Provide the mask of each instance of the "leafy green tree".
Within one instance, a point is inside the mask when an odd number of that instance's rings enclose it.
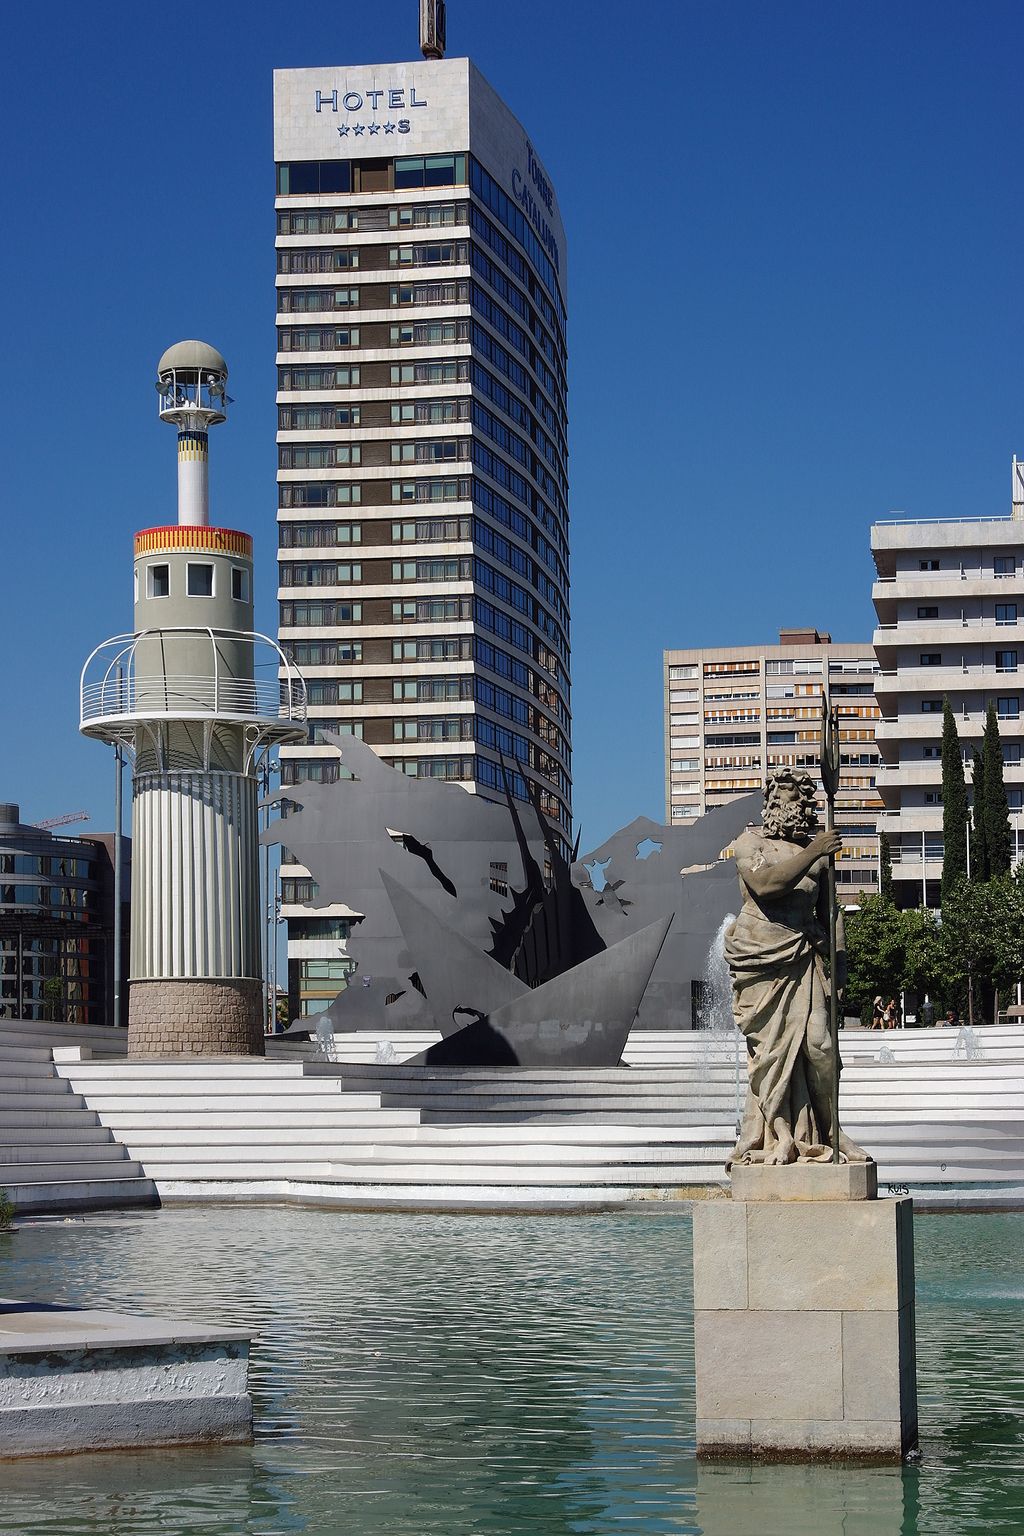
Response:
[[[983,744],[985,837],[990,878],[1009,874],[1012,860],[1012,837],[1009,820],[1009,811],[1003,773],[1003,755],[995,705],[989,700]]]
[[[975,881],[982,882],[989,880],[990,872],[987,839],[987,828],[985,808],[985,770],[983,753],[974,748],[972,777],[973,789],[972,834],[970,849],[970,878]]]
[[[883,831],[879,837],[879,857],[880,863],[879,886],[879,894],[891,904],[894,900],[891,849],[890,841],[887,834]]]
[[[1024,974],[1024,883],[1007,876],[998,876],[984,883],[963,881],[942,904],[942,942],[946,975],[962,995],[969,981],[973,982],[982,1017],[994,1018],[997,994],[1008,995]]]
[[[936,913],[928,908],[906,909],[900,913],[900,941],[903,955],[900,982],[902,988],[916,991],[921,999],[927,994],[946,996],[949,989],[945,948],[942,936],[942,926]]]
[[[880,894],[865,897],[858,911],[845,914],[845,925],[847,962],[847,980],[844,1000],[847,1006],[862,1012],[869,1007],[875,995],[881,994],[886,998],[898,994],[905,959],[900,913],[892,902]]]
[[[846,1002],[866,1018],[873,996],[894,997],[904,990],[915,990],[918,994],[945,997],[950,993],[942,926],[935,912],[923,908],[900,911],[882,895],[865,898],[859,911],[846,914],[848,975]]]
[[[947,696],[944,700],[941,756],[944,852],[941,885],[942,900],[967,876],[967,825],[968,803],[961,748],[955,719]]]

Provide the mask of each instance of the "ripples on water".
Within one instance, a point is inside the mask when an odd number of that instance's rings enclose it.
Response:
[[[920,1469],[698,1467],[694,1459],[690,1223],[680,1212],[537,1218],[353,1214],[259,1208],[191,1208],[29,1225],[0,1239],[0,1294],[197,1317],[259,1329],[250,1372],[258,1429],[256,1447],[0,1462],[0,1532],[12,1536],[192,1536],[520,1536],[610,1536],[699,1533],[709,1536],[967,1536],[971,1533],[1024,1533],[1024,1340],[1024,1215],[920,1217],[917,1224],[919,1378],[924,1459]]]

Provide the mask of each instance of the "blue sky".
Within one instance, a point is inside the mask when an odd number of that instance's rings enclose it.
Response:
[[[1019,161],[1024,8],[1017,4],[683,0],[679,3],[500,5],[449,0],[449,53],[469,53],[528,128],[556,183],[569,243],[575,806],[590,846],[638,813],[662,817],[661,649],[772,640],[781,624],[814,624],[847,641],[871,634],[869,523],[897,509],[914,516],[988,516],[1008,511],[1011,453],[1024,450],[1021,398]],[[274,633],[274,303],[271,72],[274,67],[396,60],[416,52],[416,0],[310,7],[223,0],[199,12],[106,0],[89,7],[60,1],[6,12],[2,85],[6,237],[0,245],[6,317],[0,408],[6,664],[2,676],[6,739],[0,797],[19,800],[28,820],[85,808],[96,831],[112,823],[112,754],[77,735],[77,670],[94,643],[130,625],[132,531],[174,518],[174,434],[156,420],[153,366],[167,343],[198,334],[222,349],[231,366],[232,420],[212,437],[214,517],[256,534],[258,624]]]

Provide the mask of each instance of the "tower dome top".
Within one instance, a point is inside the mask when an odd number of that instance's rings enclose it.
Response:
[[[227,377],[228,367],[223,357],[214,347],[200,340],[192,339],[180,341],[168,348],[161,357],[157,366],[158,377],[170,371],[194,370],[214,373]]]

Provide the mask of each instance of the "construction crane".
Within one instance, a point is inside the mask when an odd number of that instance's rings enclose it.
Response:
[[[58,827],[91,820],[88,812],[82,811],[74,813],[68,813],[43,820],[31,825],[41,830],[48,830]]]

